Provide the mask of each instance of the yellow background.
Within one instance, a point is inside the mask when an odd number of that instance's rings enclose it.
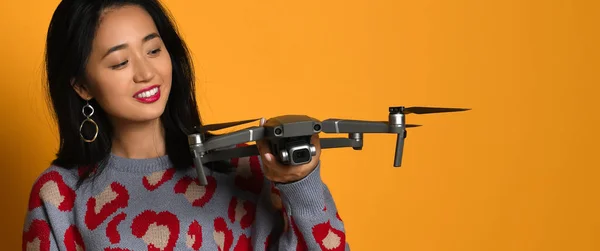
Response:
[[[408,122],[425,125],[408,131],[403,168],[392,168],[395,135],[365,135],[365,148],[360,152],[347,149],[323,150],[323,177],[330,187],[346,225],[348,240],[355,250],[600,250],[599,149],[598,145],[599,109],[599,1],[523,1],[437,0],[415,1],[196,1],[170,0],[166,1],[193,53],[199,82],[200,111],[206,123],[291,114],[305,114],[320,119],[332,117],[386,121],[388,106],[403,105],[466,107],[474,109],[465,113],[409,116]],[[3,1],[0,10],[0,83],[0,170],[2,198],[2,244],[4,250],[19,250],[22,224],[31,185],[39,173],[47,167],[57,148],[57,134],[44,103],[40,82],[44,41],[48,23],[58,0],[40,0],[34,3],[27,1]]]

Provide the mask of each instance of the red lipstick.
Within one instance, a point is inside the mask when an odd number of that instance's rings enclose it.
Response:
[[[133,95],[134,98],[140,102],[145,103],[152,103],[157,101],[160,97],[160,90],[159,85],[156,85],[145,88],[137,92]]]

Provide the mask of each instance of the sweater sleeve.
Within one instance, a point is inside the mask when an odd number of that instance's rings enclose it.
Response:
[[[76,246],[83,246],[79,232],[70,222],[72,222],[70,214],[72,211],[75,197],[75,193],[65,180],[64,172],[54,167],[51,167],[40,175],[34,183],[31,190],[22,232],[22,250],[47,250],[51,251],[62,250],[81,250]]]
[[[56,240],[56,235],[50,225],[49,220],[42,207],[34,210],[27,213],[24,226],[22,237],[22,246],[21,250],[25,251],[30,250],[58,250]]]
[[[346,240],[345,230],[343,222],[340,217],[334,200],[326,184],[322,181],[320,173],[321,163],[319,162],[316,168],[306,177],[296,182],[285,184],[273,184],[274,193],[278,194],[281,202],[281,210],[284,222],[284,226],[277,242],[278,250],[312,250],[345,251],[350,250],[349,245]]]

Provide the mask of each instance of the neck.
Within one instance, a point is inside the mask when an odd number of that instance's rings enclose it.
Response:
[[[150,122],[139,123],[133,122],[113,121],[114,127],[115,128],[114,133],[112,147],[112,153],[118,156],[126,158],[137,159],[155,158],[166,155],[164,130],[162,126],[161,120],[158,118]]]

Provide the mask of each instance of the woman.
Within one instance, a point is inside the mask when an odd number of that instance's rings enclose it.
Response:
[[[60,148],[52,165],[40,175],[33,186],[23,233],[23,250],[348,250],[343,225],[329,191],[320,176],[320,153],[318,137],[312,137],[318,153],[311,163],[291,168],[277,163],[263,142],[258,142],[260,156],[230,160],[233,171],[218,163],[206,168],[208,185],[200,187],[187,144],[187,132],[201,121],[195,105],[193,68],[186,47],[164,9],[154,0],[63,0],[54,13],[48,31],[46,55],[48,87],[60,133]]]

